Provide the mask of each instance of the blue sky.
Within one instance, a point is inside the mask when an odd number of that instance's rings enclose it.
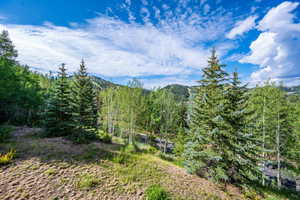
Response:
[[[41,72],[56,71],[58,66],[62,62],[66,63],[70,73],[74,72],[78,67],[80,60],[84,58],[91,73],[112,81],[125,84],[128,80],[134,77],[139,78],[147,88],[175,83],[187,85],[195,85],[197,80],[201,79],[201,68],[205,67],[211,48],[216,47],[221,62],[227,65],[227,69],[230,73],[236,69],[244,81],[253,85],[269,79],[276,81],[283,81],[288,85],[299,84],[300,69],[298,65],[300,56],[300,8],[299,1],[265,0],[214,0],[88,0],[0,0],[0,29],[5,29],[9,31],[11,38],[19,52],[19,61]]]

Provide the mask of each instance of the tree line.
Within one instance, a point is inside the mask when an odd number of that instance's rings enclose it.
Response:
[[[202,69],[202,78],[190,92],[190,97],[188,101],[181,99],[168,90],[161,88],[150,90],[145,90],[140,80],[134,79],[125,86],[115,86],[104,89],[89,76],[85,62],[81,62],[78,71],[71,76],[67,71],[67,67],[64,63],[59,67],[57,75],[47,74],[41,74],[30,71],[28,67],[17,62],[17,52],[8,36],[8,31],[3,31],[0,36],[0,123],[45,127],[45,137],[53,137],[62,136],[70,139],[77,143],[84,143],[94,140],[110,141],[112,136],[124,138],[127,144],[135,145],[138,133],[146,134],[150,139],[157,138],[163,139],[164,143],[161,151],[166,153],[167,141],[174,143],[173,154],[189,172],[220,182],[229,183],[241,183],[251,181],[258,181],[265,185],[265,179],[262,172],[269,161],[274,161],[279,170],[284,162],[299,167],[300,160],[300,134],[299,129],[300,117],[300,103],[299,96],[284,92],[281,87],[269,82],[250,88],[242,83],[237,72],[230,74],[225,70],[225,65],[220,64],[214,49],[208,61],[208,66]],[[281,170],[278,171],[276,185],[281,188]]]

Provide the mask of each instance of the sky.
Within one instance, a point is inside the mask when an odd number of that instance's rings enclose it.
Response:
[[[90,73],[115,83],[126,84],[131,78],[137,78],[142,81],[145,88],[161,87],[171,84],[196,85],[201,76],[201,69],[207,66],[207,60],[211,53],[211,48],[216,48],[221,63],[226,65],[226,70],[230,73],[238,71],[243,82],[253,85],[259,84],[267,80],[282,82],[286,85],[296,85],[300,84],[300,25],[300,0],[295,1],[269,0],[85,0],[0,0],[0,30],[8,30],[10,37],[19,53],[18,61],[29,66],[33,70],[45,73],[50,71],[55,72],[61,63],[65,63],[70,74],[78,69],[81,59],[84,59]]]

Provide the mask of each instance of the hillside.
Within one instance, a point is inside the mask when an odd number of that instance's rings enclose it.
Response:
[[[103,89],[109,88],[112,87],[121,86],[118,84],[116,84],[112,82],[106,80],[97,76],[92,76],[92,79]]]
[[[187,174],[185,170],[152,154],[146,152],[146,146],[140,145],[140,149],[144,148],[143,152],[124,155],[119,151],[123,144],[116,140],[111,144],[96,142],[89,144],[76,145],[67,140],[60,137],[54,138],[40,138],[41,129],[21,127],[16,127],[10,141],[0,146],[0,151],[6,150],[12,148],[17,149],[17,156],[10,165],[0,166],[0,199],[99,199],[108,200],[119,199],[138,200],[145,199],[145,191],[148,186],[154,184],[158,184],[165,188],[170,195],[172,199],[196,199],[207,199],[211,200],[224,199],[263,199],[261,194],[253,192],[241,193],[240,189],[233,186],[228,185],[224,191],[224,185],[218,185],[194,175]],[[262,195],[271,199],[290,199],[284,194],[275,194],[269,191]]]

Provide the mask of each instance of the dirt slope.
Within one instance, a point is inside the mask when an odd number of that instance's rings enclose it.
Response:
[[[13,140],[5,145],[1,144],[0,150],[15,148],[17,151],[17,158],[9,165],[0,167],[0,199],[77,199],[99,199],[103,200],[126,199],[131,200],[140,199],[144,199],[144,192],[147,187],[154,183],[159,183],[169,191],[174,199],[243,199],[235,189],[230,192],[223,192],[220,187],[204,179],[188,174],[182,169],[172,164],[150,154],[135,155],[130,164],[127,163],[123,164],[113,162],[113,155],[118,153],[120,145],[116,144],[111,144],[95,143],[87,145],[76,145],[62,138],[40,138],[35,135],[41,129],[17,128],[14,132]],[[93,179],[92,184],[85,188],[84,185],[86,179]]]

